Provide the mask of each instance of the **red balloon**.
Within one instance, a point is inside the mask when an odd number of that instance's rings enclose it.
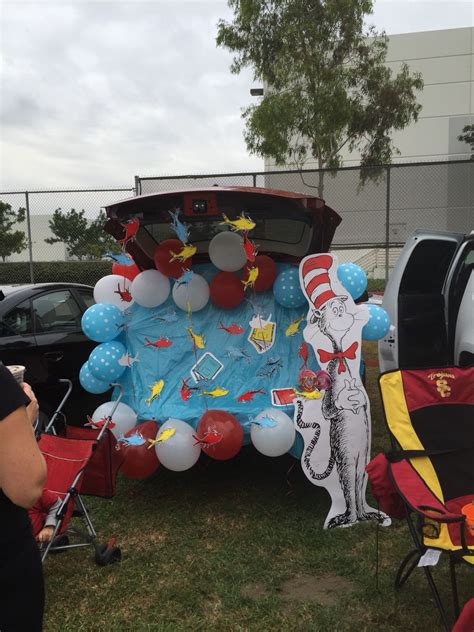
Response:
[[[161,242],[156,246],[154,254],[154,260],[157,271],[158,270],[167,277],[179,278],[183,274],[183,270],[191,268],[192,264],[192,258],[187,259],[183,262],[177,261],[169,261],[173,257],[172,253],[178,253],[183,249],[184,245],[179,239],[168,239]]]
[[[204,413],[199,422],[196,431],[196,439],[200,441],[201,449],[209,456],[217,460],[227,460],[233,458],[241,449],[243,442],[244,433],[241,425],[237,419],[231,414],[221,410],[209,410]]]
[[[253,267],[258,267],[259,273],[254,286],[255,291],[260,292],[268,290],[272,287],[277,275],[277,267],[275,262],[268,255],[257,255],[253,263],[249,263],[245,266],[243,280],[248,279],[248,270]]]
[[[151,444],[147,441],[141,445],[128,445],[122,442],[118,444],[123,455],[124,459],[120,472],[128,478],[139,480],[146,478],[155,472],[159,465],[159,461],[154,447],[147,448]],[[158,429],[157,423],[153,421],[146,421],[128,431],[124,436],[129,437],[138,433],[145,439],[155,439]]]
[[[123,276],[131,281],[141,272],[137,265],[133,262],[132,265],[127,265],[116,263],[112,263],[112,274]]]
[[[234,273],[230,272],[221,271],[214,276],[210,284],[210,296],[213,303],[218,307],[226,309],[231,309],[236,307],[244,300],[244,287],[241,281]]]

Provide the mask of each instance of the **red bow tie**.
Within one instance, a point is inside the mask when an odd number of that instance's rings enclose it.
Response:
[[[321,362],[326,363],[333,359],[338,359],[339,361],[337,370],[339,374],[346,372],[346,368],[343,361],[344,358],[351,359],[355,359],[356,355],[356,351],[358,347],[358,342],[354,342],[347,350],[335,353],[326,351],[322,349],[317,350]]]

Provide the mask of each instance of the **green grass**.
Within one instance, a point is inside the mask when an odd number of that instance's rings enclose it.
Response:
[[[123,553],[122,563],[103,568],[95,565],[89,548],[48,557],[45,567],[47,594],[45,630],[163,630],[230,630],[234,631],[299,630],[305,631],[432,630],[442,629],[422,571],[417,570],[405,588],[396,592],[392,584],[399,562],[411,546],[407,528],[401,523],[379,531],[378,588],[376,580],[376,525],[363,523],[348,529],[322,530],[322,525],[329,506],[327,491],[313,486],[305,479],[298,462],[288,456],[272,459],[265,457],[248,447],[235,459],[222,463],[204,459],[186,473],[172,473],[161,467],[153,477],[137,482],[120,478],[114,500],[86,499],[101,540],[115,535]],[[368,363],[368,389],[372,404],[373,454],[388,446],[377,389],[376,344],[365,344]],[[331,603],[322,606],[308,598],[301,600],[287,597],[282,589],[286,581],[309,575],[317,588],[332,579],[343,586],[329,595]],[[444,595],[449,596],[447,564],[440,564],[435,573],[440,577]],[[461,597],[467,598],[469,568],[460,573]]]

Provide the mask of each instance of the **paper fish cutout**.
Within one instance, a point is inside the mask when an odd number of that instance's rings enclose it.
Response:
[[[121,443],[125,446],[139,446],[144,444],[147,440],[138,432],[131,434],[127,438],[123,433],[117,440],[117,444]]]
[[[222,322],[220,322],[218,328],[223,330],[232,335],[236,335],[244,333],[244,329],[239,325],[235,323],[233,323],[229,326],[224,326]]]
[[[242,214],[235,220],[231,220],[223,213],[223,222],[219,222],[222,224],[230,225],[232,231],[249,231],[253,229],[256,225],[254,221],[249,217],[244,215],[244,213],[240,213]]]
[[[307,364],[308,360],[308,347],[307,343],[303,341],[300,345],[298,355],[302,360],[303,364],[302,365],[304,368]]]
[[[253,267],[248,269],[247,279],[241,281],[244,286],[245,291],[248,287],[254,287],[254,286],[259,274],[259,268],[257,267]]]
[[[282,367],[283,369],[283,363],[280,357],[269,357],[264,365],[257,371],[256,376],[259,377],[264,377],[271,378],[279,374]]]
[[[132,302],[133,298],[129,290],[129,288],[124,286],[123,290],[120,289],[120,284],[117,285],[118,290],[113,292],[119,295],[121,300],[125,302]]]
[[[168,309],[165,313],[157,315],[152,318],[154,320],[158,320],[162,322],[168,323],[172,323],[177,321],[178,320],[178,316],[175,310],[171,308],[172,309]]]
[[[250,241],[246,233],[244,233],[243,238],[243,246],[247,259],[250,263],[254,262],[258,252],[258,250],[254,243]]]
[[[134,363],[139,361],[138,359],[139,353],[137,352],[136,356],[132,357],[128,352],[124,354],[123,354],[119,360],[118,359],[118,364],[121,366],[131,367]]]
[[[205,349],[205,344],[203,336],[194,332],[193,331],[191,327],[188,327],[187,330],[193,342],[195,348],[201,349]]]
[[[257,394],[265,394],[265,392],[262,387],[261,389],[248,391],[237,397],[237,401],[240,402],[248,402],[252,401],[254,396]]]
[[[220,397],[226,396],[229,392],[227,389],[221,387],[217,387],[211,391],[202,391],[200,395],[203,396],[207,396],[215,398]]]
[[[236,360],[240,359],[244,359],[248,362],[250,362],[251,358],[249,354],[243,349],[240,349],[234,346],[228,346],[225,355],[230,358]]]
[[[115,262],[121,265],[128,266],[132,266],[134,263],[133,259],[129,256],[125,254],[121,253],[122,254],[115,254],[110,252],[107,252],[101,256],[104,257],[110,258]]]
[[[271,313],[266,320],[259,313],[253,317],[249,323],[251,328],[251,332],[248,338],[249,341],[259,354],[267,352],[273,345],[275,341],[276,331],[276,323],[271,321]]]
[[[144,344],[144,347],[152,347],[157,349],[170,347],[173,343],[174,342],[164,337],[160,337],[160,338],[154,341],[151,341],[147,338],[145,338],[146,344]]]
[[[223,438],[223,434],[219,432],[214,428],[209,428],[203,435],[200,439],[197,435],[193,435],[193,438],[197,441],[192,445],[200,445],[204,447],[214,445],[220,442]]]
[[[134,218],[125,224],[126,225],[121,224],[125,229],[125,234],[123,239],[119,240],[123,248],[127,242],[135,238],[135,236],[140,226],[140,221],[138,218]]]
[[[187,378],[185,381],[182,377],[181,379],[182,381],[182,385],[180,389],[180,395],[182,400],[187,402],[190,398],[192,394],[192,392],[198,390],[198,388],[196,387],[190,387],[189,388],[188,383],[191,378]]]
[[[253,424],[258,425],[262,427],[268,427],[272,428],[277,426],[277,422],[272,418],[267,416],[264,416],[264,417],[252,419],[250,416],[249,419],[250,424]]]
[[[194,274],[192,270],[184,270],[183,274],[176,281],[177,286],[185,285],[189,283],[192,279]]]
[[[149,398],[145,399],[145,402],[149,404],[160,395],[163,389],[164,385],[165,384],[163,379],[160,379],[152,385],[150,386],[151,392]]]
[[[314,400],[319,399],[322,397],[322,393],[318,390],[311,391],[309,392],[303,391],[299,391],[295,389],[294,390],[295,396],[310,400]]]
[[[178,238],[182,243],[187,244],[189,237],[189,228],[187,224],[182,223],[179,219],[180,210],[179,209],[175,211],[168,211],[172,219],[172,226]]]
[[[181,250],[177,254],[170,250],[170,253],[172,256],[169,261],[171,262],[175,261],[184,262],[191,258],[197,251],[197,247],[193,245],[189,244],[185,244]]]
[[[305,314],[299,318],[294,320],[293,320],[287,328],[284,335],[288,337],[296,335],[299,331],[299,327],[302,321],[303,322],[306,318]]]
[[[153,446],[159,443],[163,443],[170,439],[176,432],[176,428],[166,428],[154,439],[147,439],[150,444],[147,449],[149,449]]]
[[[100,429],[107,423],[108,419],[109,418],[104,416],[104,417],[99,420],[95,421],[89,416],[87,416],[88,422],[83,425],[86,427],[91,427],[95,429]],[[110,421],[107,426],[107,427],[111,429],[115,427],[117,425],[112,421]]]

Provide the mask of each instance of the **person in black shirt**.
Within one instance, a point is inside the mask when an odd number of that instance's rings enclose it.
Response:
[[[36,632],[42,630],[44,591],[42,567],[39,551],[33,535],[27,511],[40,497],[46,476],[46,466],[36,441],[32,425],[37,417],[38,405],[31,389],[27,384],[19,385],[8,370],[0,362],[0,628],[1,632]]]

